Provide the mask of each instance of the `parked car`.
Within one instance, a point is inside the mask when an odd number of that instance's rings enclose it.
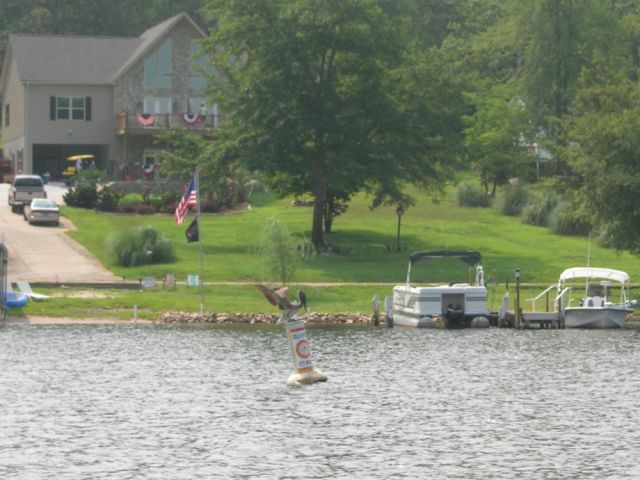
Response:
[[[8,202],[11,207],[13,213],[18,212],[20,208],[30,204],[33,199],[38,198],[46,198],[46,194],[43,181],[41,177],[37,175],[15,175],[9,189]]]
[[[33,199],[30,204],[24,206],[23,213],[24,219],[30,223],[28,224],[39,223],[52,223],[57,226],[60,218],[58,205],[55,201],[47,199]]]

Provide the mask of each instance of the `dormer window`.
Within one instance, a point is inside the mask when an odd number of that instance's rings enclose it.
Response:
[[[172,44],[170,38],[160,45],[157,51],[150,55],[144,62],[144,86],[150,88],[171,88],[172,64]]]

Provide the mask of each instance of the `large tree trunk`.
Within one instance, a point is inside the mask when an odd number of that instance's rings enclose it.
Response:
[[[333,196],[328,196],[327,200],[326,198],[326,203],[323,215],[324,215],[324,233],[330,234],[332,230],[332,223],[334,215],[334,209],[335,201]]]
[[[316,170],[314,190],[314,197],[313,214],[311,240],[317,252],[321,252],[326,250],[326,245],[324,241],[324,233],[323,226],[324,212],[327,192],[326,177],[320,165]]]

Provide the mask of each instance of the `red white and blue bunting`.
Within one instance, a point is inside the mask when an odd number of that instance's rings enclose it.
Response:
[[[198,114],[191,114],[185,113],[180,116],[180,117],[184,124],[188,126],[191,126],[195,125],[200,122],[201,118],[202,117]]]
[[[153,114],[149,114],[137,113],[137,118],[140,124],[144,126],[150,126],[154,124],[156,119],[155,115]]]

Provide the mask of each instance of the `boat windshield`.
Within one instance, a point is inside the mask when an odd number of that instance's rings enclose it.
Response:
[[[607,297],[607,285],[600,283],[589,283],[587,287],[587,296],[592,297],[598,296],[599,297]]]

